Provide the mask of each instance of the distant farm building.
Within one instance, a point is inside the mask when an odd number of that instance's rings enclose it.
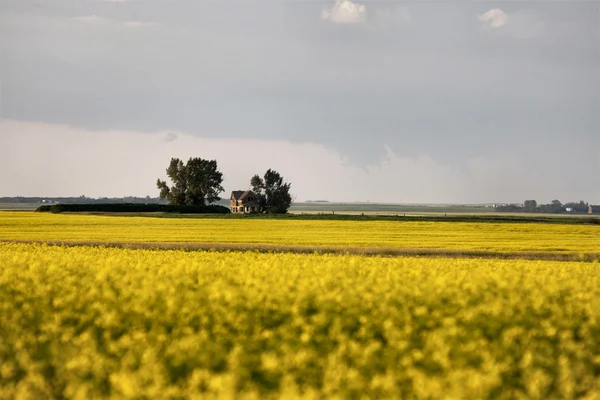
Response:
[[[571,207],[567,207],[566,210],[566,212],[573,212],[574,209]]]
[[[254,213],[259,212],[259,205],[257,196],[253,192],[248,190],[249,191],[232,191],[230,198],[230,209],[232,213]]]

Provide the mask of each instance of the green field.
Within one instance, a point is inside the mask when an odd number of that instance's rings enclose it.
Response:
[[[13,211],[16,210],[24,210],[31,211],[36,209],[42,204],[36,203],[0,203],[0,211],[5,210]]]
[[[355,203],[306,202],[302,203],[294,203],[290,209],[290,213],[329,213],[333,212],[344,213],[356,213],[392,215],[400,213],[408,213],[412,214],[425,213],[433,213],[437,214],[450,213],[470,213],[468,214],[494,213],[494,208],[481,205],[418,205],[381,203]]]

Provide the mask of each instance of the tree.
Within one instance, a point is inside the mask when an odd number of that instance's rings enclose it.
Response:
[[[555,213],[560,213],[562,210],[562,205],[560,201],[558,200],[552,200],[551,205],[550,212]]]
[[[567,208],[572,208],[574,212],[585,213],[587,213],[589,204],[585,202],[581,199],[579,203],[575,202],[570,202],[566,203],[563,207],[566,209]]]
[[[259,212],[263,213],[282,214],[286,214],[292,202],[292,198],[289,192],[292,183],[285,183],[282,176],[276,171],[268,169],[262,179],[259,175],[252,176],[250,183],[252,187],[252,191],[257,195],[259,203]]]
[[[206,160],[199,158],[190,158],[186,165],[179,158],[172,158],[166,171],[168,176],[173,183],[170,188],[165,181],[157,180],[157,186],[160,191],[160,198],[168,200],[170,204],[183,205],[203,205],[213,203],[221,198],[217,195],[224,190],[221,184],[223,180],[223,174],[217,170],[217,160]]]
[[[537,207],[537,202],[534,200],[525,200],[524,205],[524,207],[523,207],[525,211],[534,212]]]

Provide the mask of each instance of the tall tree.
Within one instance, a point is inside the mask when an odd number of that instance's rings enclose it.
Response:
[[[562,210],[562,205],[560,201],[555,199],[554,201],[553,199],[550,205],[550,212],[555,213],[560,213]]]
[[[265,212],[266,199],[264,193],[264,182],[262,178],[257,174],[252,177],[250,182],[252,190],[257,197],[258,205],[260,214]]]
[[[525,211],[534,212],[537,207],[537,202],[534,200],[525,200],[524,205],[524,209]]]
[[[166,182],[159,179],[157,181],[157,186],[160,191],[160,198],[168,200],[170,204],[183,205],[203,205],[220,200],[219,193],[225,190],[221,186],[223,179],[223,174],[217,170],[217,160],[205,160],[201,158],[190,158],[185,165],[182,160],[176,158],[172,158],[166,172],[173,184],[169,187]]]
[[[290,192],[291,183],[287,183],[283,181],[283,177],[276,171],[268,169],[262,179],[259,175],[252,176],[250,183],[253,191],[257,196],[259,200],[259,211],[274,214],[283,214],[287,212],[292,203],[292,199]]]

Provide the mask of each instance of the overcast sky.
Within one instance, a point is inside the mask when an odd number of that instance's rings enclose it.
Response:
[[[297,200],[409,202],[521,202],[526,199],[600,202],[600,3],[592,1],[433,1],[129,0],[0,0],[0,196],[157,196],[156,179],[164,176],[170,157],[217,159],[225,178],[225,191],[248,188],[250,176],[274,167],[290,182]]]

